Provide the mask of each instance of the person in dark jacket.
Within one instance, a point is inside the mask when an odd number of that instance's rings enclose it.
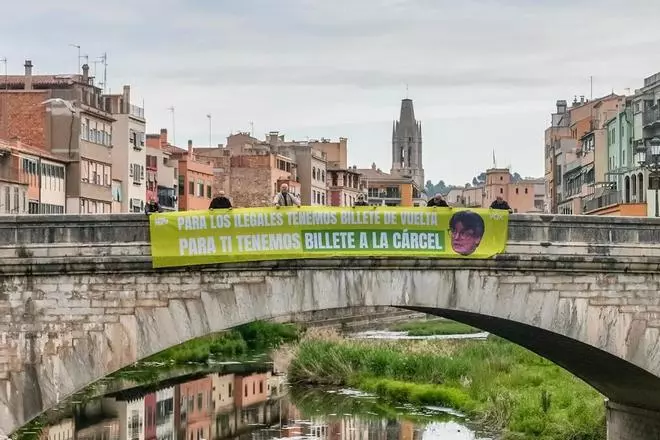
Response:
[[[511,214],[512,210],[507,201],[506,201],[500,196],[499,195],[496,199],[490,206],[491,209],[506,210],[508,210]]]
[[[434,197],[429,200],[428,201],[426,206],[429,207],[449,207],[448,203],[445,201],[442,195],[438,193],[438,194],[434,195]]]
[[[226,197],[224,191],[220,191],[218,195],[212,200],[210,204],[209,209],[231,209],[232,207],[231,201]]]
[[[145,206],[145,213],[146,215],[150,215],[152,213],[157,213],[161,211],[159,203],[154,199],[152,198]]]
[[[368,206],[368,204],[365,198],[364,194],[359,194],[357,197],[357,199],[353,206]]]

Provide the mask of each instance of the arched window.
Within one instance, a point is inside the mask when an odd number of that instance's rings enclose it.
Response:
[[[634,173],[631,177],[631,196],[633,199],[636,198],[637,192],[637,178],[635,174]]]
[[[629,176],[626,176],[624,180],[624,202],[626,203],[630,203],[630,180]]]
[[[317,168],[313,167],[312,172],[312,177],[315,181],[316,179],[316,169]]]
[[[645,200],[644,182],[644,178],[643,173],[640,172],[638,175],[638,202],[642,204]]]

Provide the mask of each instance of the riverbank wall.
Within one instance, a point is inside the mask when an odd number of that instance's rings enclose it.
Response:
[[[271,319],[270,322],[283,323],[299,323],[309,327],[336,330],[340,332],[357,332],[365,330],[379,330],[384,329],[393,324],[406,321],[425,319],[429,315],[387,306],[375,306],[371,307],[358,307],[339,309],[322,310],[300,313],[292,313]]]

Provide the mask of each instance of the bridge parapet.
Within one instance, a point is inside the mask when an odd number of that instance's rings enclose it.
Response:
[[[509,238],[506,252],[490,260],[440,259],[410,259],[413,266],[452,267],[490,267],[502,269],[535,269],[656,272],[660,266],[660,219],[651,218],[548,215],[512,215],[509,222]],[[0,268],[0,274],[24,274],[26,270],[42,273],[67,273],[88,272],[93,265],[97,270],[129,271],[151,270],[148,218],[141,214],[103,214],[99,215],[41,215],[0,217],[0,260],[4,263]],[[280,265],[296,266],[294,261],[285,262],[268,262],[258,263],[262,269]],[[374,258],[355,258],[356,265],[366,264],[374,268]],[[401,258],[382,259],[377,265],[387,268],[390,264],[385,260],[395,260],[397,267],[403,264]],[[242,263],[221,266],[225,268],[254,267],[255,263]],[[320,267],[335,267],[334,260],[317,260]]]

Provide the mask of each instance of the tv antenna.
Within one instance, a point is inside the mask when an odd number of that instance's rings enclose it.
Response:
[[[100,58],[99,56],[97,63],[102,63],[104,69],[103,72],[103,81],[98,84],[103,86],[103,92],[105,95],[107,84],[107,54],[105,51]]]
[[[175,110],[174,106],[172,106],[167,109],[167,110],[171,112],[172,124],[172,144],[175,145],[176,145],[175,131]]]
[[[78,74],[82,73],[81,72],[81,61],[83,57],[82,55],[81,57],[81,46],[78,44],[69,44],[70,47],[77,48],[77,52],[78,60],[77,65],[78,63]]]

